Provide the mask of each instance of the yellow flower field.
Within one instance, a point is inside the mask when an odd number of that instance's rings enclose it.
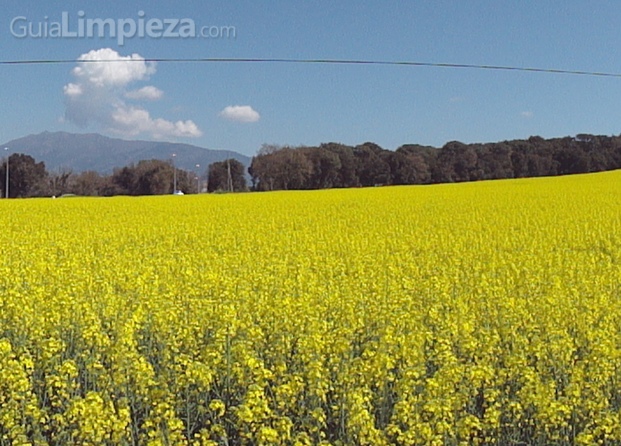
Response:
[[[128,444],[265,445],[488,445],[621,444],[621,171],[589,175],[445,185],[319,191],[189,196],[0,200],[0,445]]]

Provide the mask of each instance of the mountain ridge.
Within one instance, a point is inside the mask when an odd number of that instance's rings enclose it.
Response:
[[[230,158],[238,160],[247,168],[252,158],[234,151],[221,149],[209,149],[189,144],[163,141],[129,140],[108,137],[97,133],[44,132],[18,138],[4,143],[0,147],[8,147],[10,153],[22,153],[32,156],[37,162],[43,161],[48,171],[70,169],[76,173],[90,170],[105,174],[109,174],[115,169],[143,160],[153,159],[172,160],[175,153],[175,165],[181,169],[197,171],[196,163],[200,165],[199,171],[204,172],[210,164]]]

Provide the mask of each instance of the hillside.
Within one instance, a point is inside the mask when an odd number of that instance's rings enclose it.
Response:
[[[226,150],[212,150],[187,144],[135,140],[131,141],[106,137],[99,134],[76,134],[64,132],[44,132],[6,142],[0,147],[9,147],[12,153],[23,153],[31,156],[38,161],[43,161],[49,171],[65,168],[78,172],[89,170],[105,173],[109,173],[116,167],[120,167],[146,159],[156,159],[169,160],[175,152],[175,162],[178,167],[188,170],[195,170],[196,164],[200,164],[201,169],[205,169],[209,164],[229,158],[233,158],[239,161],[247,167],[250,162],[250,158],[237,152]]]

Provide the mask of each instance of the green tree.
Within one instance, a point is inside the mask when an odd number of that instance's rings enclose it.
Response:
[[[357,172],[360,185],[365,186],[383,185],[390,184],[390,167],[382,155],[385,151],[379,145],[368,142],[354,148],[354,154],[357,161]]]
[[[8,160],[9,164],[8,168],[9,178],[9,198],[22,198],[43,195],[47,189],[46,185],[47,171],[43,162],[38,162],[31,156],[19,153],[15,153],[10,155]],[[6,196],[5,185],[5,181],[7,173],[7,163],[5,159],[0,170],[0,176],[3,193],[3,197]]]
[[[107,185],[106,184],[104,194],[109,195],[125,194],[130,195],[159,195],[173,193],[174,176],[176,175],[177,181],[177,189],[186,193],[194,192],[196,189],[195,175],[177,167],[176,170],[170,162],[152,159],[154,160],[141,160],[137,165],[131,164],[120,169],[116,169]]]
[[[208,178],[207,188],[209,192],[222,191],[238,192],[247,190],[247,184],[244,175],[245,168],[243,164],[237,160],[233,159],[229,159],[214,163],[209,165],[207,174]]]
[[[338,154],[323,147],[309,147],[302,150],[312,165],[312,171],[308,181],[308,187],[312,189],[320,189],[337,187],[339,184],[339,172],[341,168],[341,163]]]
[[[254,190],[282,190],[309,189],[308,181],[311,176],[313,167],[311,162],[302,150],[286,146],[285,147],[263,146],[258,155],[253,158],[249,171],[251,175],[253,183]]]
[[[357,169],[357,162],[352,147],[337,143],[329,143],[320,145],[320,147],[333,153],[338,156],[339,164],[338,175],[334,185],[334,187],[343,187],[341,188],[356,187],[360,185],[360,184],[356,169]]]
[[[135,180],[134,189],[131,195],[162,195],[170,193],[174,176],[174,171],[173,166],[168,162],[154,159],[140,161],[135,168]],[[182,190],[183,186],[178,180],[178,189]],[[180,169],[177,169],[177,175],[179,176]]]

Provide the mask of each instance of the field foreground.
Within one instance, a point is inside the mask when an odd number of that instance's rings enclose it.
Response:
[[[621,171],[589,175],[434,186],[207,196],[0,201],[0,377],[0,445],[43,444],[362,445],[490,445],[621,444]]]

